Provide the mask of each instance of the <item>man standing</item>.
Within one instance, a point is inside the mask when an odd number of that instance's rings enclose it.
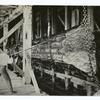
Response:
[[[13,63],[13,59],[12,61],[7,54],[0,49],[0,72],[3,77],[5,80],[9,89],[10,89],[11,94],[14,93],[12,85],[11,80],[8,73],[6,69],[8,64],[9,64]]]

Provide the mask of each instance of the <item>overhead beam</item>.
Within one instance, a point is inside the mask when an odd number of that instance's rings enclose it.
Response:
[[[5,5],[7,6],[1,5],[0,4],[0,9],[5,9],[3,10],[10,9],[14,9],[18,7],[14,5],[7,5],[9,6]]]

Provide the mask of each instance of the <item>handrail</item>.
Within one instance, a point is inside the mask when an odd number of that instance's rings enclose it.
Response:
[[[84,80],[70,75],[66,75],[61,73],[55,72],[55,76],[61,79],[70,78],[72,80],[79,80],[77,81],[79,84],[83,84],[84,83],[95,87],[99,87],[98,84]],[[43,72],[45,72],[47,74],[52,75],[52,71],[51,70],[45,69],[43,67]],[[34,68],[39,69],[37,70],[41,71],[41,68],[37,67]]]

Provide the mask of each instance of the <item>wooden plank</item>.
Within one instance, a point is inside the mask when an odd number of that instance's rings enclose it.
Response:
[[[6,89],[0,89],[0,95],[31,95],[29,94],[34,95],[38,95],[35,91],[33,86],[31,85],[22,85],[24,86],[14,87],[14,90],[17,92],[13,94],[10,93],[9,89],[5,88]]]
[[[7,35],[2,37],[0,40],[0,44],[9,37],[23,24],[23,19],[19,22],[17,23],[19,24],[17,24],[9,31]]]
[[[35,91],[35,87],[32,87],[34,86],[29,84],[27,85],[23,84],[22,79],[18,77],[17,76],[15,73],[9,70],[8,71],[8,72],[11,78],[12,83],[14,90],[14,91],[18,92],[13,95],[45,95],[47,94],[43,92],[40,94],[36,93]],[[0,83],[1,81],[0,86],[0,95],[11,95],[9,89],[8,89],[6,84],[5,81],[4,82],[2,77],[0,77]]]
[[[38,94],[40,94],[40,90],[37,82],[33,71],[32,68],[29,68],[29,72],[34,86],[35,92]]]

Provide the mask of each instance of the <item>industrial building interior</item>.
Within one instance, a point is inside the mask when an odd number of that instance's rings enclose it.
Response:
[[[100,94],[100,37],[100,12],[99,14],[100,7],[94,6],[42,6],[16,5],[0,5],[0,48],[10,56],[13,60],[13,64],[8,64],[7,71],[11,79],[12,85],[16,93],[12,95],[39,95],[46,96],[44,95],[71,96],[99,96]],[[0,95],[10,95],[9,90],[5,82],[0,75]]]

